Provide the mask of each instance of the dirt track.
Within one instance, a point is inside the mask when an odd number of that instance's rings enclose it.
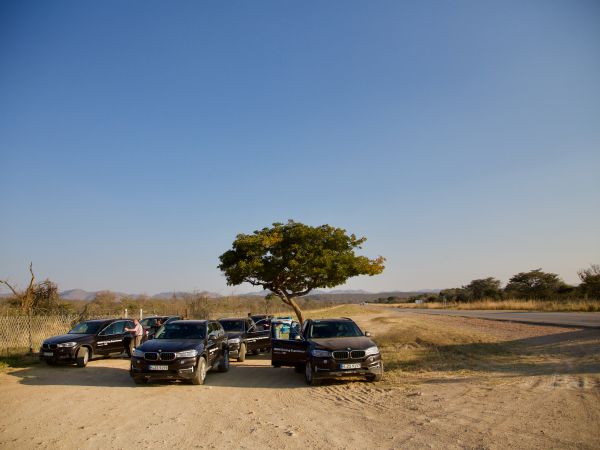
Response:
[[[244,363],[233,363],[229,374],[209,373],[205,387],[166,382],[135,387],[128,375],[128,360],[120,359],[92,361],[85,370],[74,367],[49,367],[38,364],[0,374],[0,395],[4,411],[0,421],[0,448],[12,449],[29,448],[257,448],[588,448],[600,448],[600,376],[597,363],[588,360],[598,348],[599,334],[597,330],[571,330],[533,338],[532,346],[553,347],[552,353],[540,354],[539,363],[529,372],[521,367],[501,373],[474,375],[452,373],[433,378],[419,378],[407,373],[406,383],[397,384],[354,382],[335,382],[312,388],[305,386],[302,375],[290,369],[272,369],[266,356],[251,357]]]

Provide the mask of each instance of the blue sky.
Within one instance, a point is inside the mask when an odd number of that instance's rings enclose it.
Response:
[[[388,258],[384,275],[352,279],[345,287],[373,291],[452,287],[492,275],[505,282],[513,273],[541,267],[576,283],[576,270],[600,261],[600,4],[596,1],[432,2],[241,2],[35,2],[1,1],[0,10],[0,276],[24,286],[31,260],[38,276],[58,282],[60,288],[107,289],[145,293],[176,290],[210,290],[226,294],[251,290],[249,286],[227,287],[217,267],[219,255],[230,247],[235,235],[292,218],[313,225],[328,223],[368,237],[363,254]]]

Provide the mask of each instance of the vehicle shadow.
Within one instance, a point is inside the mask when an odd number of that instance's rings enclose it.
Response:
[[[130,387],[134,385],[129,375],[128,366],[119,367],[103,365],[96,365],[95,361],[91,361],[87,367],[83,368],[67,365],[48,366],[40,364],[33,365],[29,367],[9,372],[8,375],[19,378],[19,383],[32,386],[88,386],[111,387]]]

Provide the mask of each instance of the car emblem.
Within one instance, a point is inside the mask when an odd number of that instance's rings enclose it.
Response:
[[[160,348],[158,351],[159,353],[163,351],[161,350]]]
[[[351,348],[347,348],[348,351],[351,351]]]

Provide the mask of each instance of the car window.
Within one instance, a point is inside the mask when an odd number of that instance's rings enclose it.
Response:
[[[103,330],[101,331],[100,335],[106,336],[104,335],[110,335],[115,334],[115,330],[116,322],[114,322],[109,325]]]
[[[156,334],[155,339],[204,339],[206,336],[206,329],[204,324],[200,323],[171,323],[163,326]]]
[[[316,321],[311,324],[309,331],[309,338],[317,339],[322,338],[351,337],[362,336],[362,333],[355,323],[347,321]]]
[[[223,328],[226,332],[244,332],[244,321],[242,320],[221,320],[223,321],[219,321]]]
[[[96,334],[100,329],[104,322],[83,322],[78,324],[72,329],[67,334]]]
[[[124,329],[126,325],[126,321],[119,321],[112,324],[113,328],[113,330],[112,334],[121,334],[125,332]]]

